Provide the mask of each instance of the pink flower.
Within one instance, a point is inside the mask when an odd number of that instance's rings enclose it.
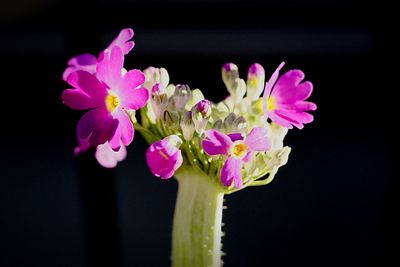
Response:
[[[308,81],[302,82],[305,76],[301,70],[290,70],[284,74],[278,79],[280,69],[284,66],[284,62],[282,62],[270,78],[266,85],[263,97],[263,108],[269,118],[274,122],[284,127],[291,129],[295,126],[300,129],[303,129],[305,123],[309,123],[313,121],[313,116],[305,111],[316,110],[317,106],[313,102],[304,101],[311,95],[313,88],[312,83]]]
[[[172,177],[177,169],[182,165],[183,161],[181,150],[180,151],[179,147],[183,141],[176,135],[171,135],[167,137],[152,144],[148,149],[146,153],[147,163],[151,171],[154,175],[163,179],[167,179]]]
[[[97,146],[95,155],[96,159],[99,163],[101,165],[106,168],[112,168],[116,167],[117,163],[124,160],[126,158],[127,152],[126,148],[123,144],[117,152],[113,150],[108,142],[105,143]]]
[[[235,188],[240,188],[243,184],[241,172],[243,164],[243,162],[250,162],[253,151],[266,151],[270,149],[271,145],[267,129],[263,127],[254,127],[251,131],[244,139],[240,133],[236,133],[227,135],[216,130],[210,130],[206,131],[206,137],[202,142],[202,146],[205,152],[210,155],[224,155],[228,156],[221,170],[221,181],[224,186],[230,186],[233,182]]]
[[[124,59],[122,49],[115,45],[111,50],[103,52],[96,66],[96,76],[85,71],[78,71],[71,73],[68,77],[67,82],[75,89],[67,89],[62,93],[63,102],[72,109],[82,110],[91,109],[79,120],[77,128],[78,141],[86,140],[92,146],[103,144],[108,141],[113,150],[118,150],[122,144],[126,146],[130,144],[133,139],[134,133],[134,129],[126,110],[131,109],[136,110],[143,107],[146,103],[149,97],[147,89],[138,87],[144,83],[145,79],[144,74],[138,70],[132,70],[122,74]]]
[[[97,58],[93,55],[88,53],[84,54],[71,58],[68,62],[68,66],[63,74],[63,81],[67,81],[68,76],[73,72],[80,70],[86,71],[95,75],[96,69]],[[106,50],[110,50],[114,47],[117,46],[121,48],[124,55],[128,54],[134,46],[134,42],[131,40],[134,35],[134,31],[130,28],[122,29],[119,34],[112,42],[107,48]]]

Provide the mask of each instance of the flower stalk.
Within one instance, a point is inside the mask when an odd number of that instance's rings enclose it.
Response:
[[[212,179],[202,172],[189,167],[182,167],[174,174],[179,184],[174,216],[172,246],[172,267],[182,267],[186,266],[199,267],[209,266],[212,267],[218,267],[222,265],[221,257],[222,220],[224,189]]]

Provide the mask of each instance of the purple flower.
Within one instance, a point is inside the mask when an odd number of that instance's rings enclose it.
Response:
[[[67,89],[62,93],[63,102],[72,109],[82,110],[91,109],[79,120],[77,128],[78,141],[86,140],[92,146],[103,144],[108,141],[113,150],[118,150],[121,145],[129,145],[133,139],[134,131],[131,121],[126,111],[131,109],[136,110],[144,106],[148,99],[149,95],[147,89],[138,87],[144,83],[145,78],[143,73],[138,70],[132,70],[122,74],[124,59],[122,48],[115,46],[110,50],[102,53],[96,66],[96,76],[85,71],[78,71],[71,73],[68,77],[67,82],[75,89]]]
[[[250,162],[253,151],[266,151],[270,149],[271,145],[267,129],[263,127],[254,127],[251,131],[245,138],[239,133],[235,133],[227,135],[215,130],[210,130],[206,131],[206,137],[202,142],[202,146],[205,152],[210,155],[226,155],[227,157],[221,171],[221,181],[224,186],[231,186],[233,181],[235,188],[240,188],[243,184],[241,170],[244,162]]]
[[[177,169],[182,165],[183,161],[181,150],[179,148],[182,142],[182,140],[176,135],[171,135],[167,137],[152,144],[147,150],[146,155],[147,163],[151,171],[154,175],[163,179],[168,179],[172,177]]]
[[[263,97],[263,109],[267,116],[274,122],[284,127],[291,129],[295,126],[300,129],[303,129],[305,123],[309,123],[313,121],[313,116],[305,111],[316,110],[317,106],[313,102],[304,101],[311,95],[313,88],[312,83],[308,81],[302,82],[305,76],[301,70],[290,70],[284,74],[278,79],[280,69],[284,66],[284,61],[280,65],[272,75],[266,85]]]
[[[73,72],[80,70],[89,72],[90,73],[95,74],[96,70],[96,66],[97,60],[96,56],[88,53],[82,54],[72,58],[67,62],[68,66],[63,74],[63,81],[67,81],[68,76]],[[127,28],[122,30],[119,34],[112,42],[107,48],[106,50],[112,50],[112,48],[116,46],[120,47],[124,55],[128,54],[134,46],[134,42],[130,40],[134,36],[134,32],[131,28]]]

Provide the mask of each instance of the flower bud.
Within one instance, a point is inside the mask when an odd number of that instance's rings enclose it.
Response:
[[[248,71],[247,82],[247,97],[252,101],[253,101],[257,100],[260,96],[264,88],[265,84],[264,85],[265,79],[265,71],[263,67],[259,64],[257,63],[253,63],[255,64],[251,65]]]
[[[150,89],[157,83],[159,83],[162,87],[166,88],[168,86],[169,82],[169,76],[167,70],[164,68],[160,68],[150,67],[146,69],[145,68],[144,73],[146,78],[144,86],[149,89]]]
[[[156,83],[152,88],[151,103],[152,107],[156,120],[160,119],[163,113],[166,109],[168,104],[168,98],[166,92],[165,87],[164,87],[158,83]]]
[[[187,110],[191,110],[193,107],[195,105],[200,101],[204,99],[204,95],[202,93],[200,89],[195,89],[191,91],[191,96],[187,103],[186,102],[185,109]]]
[[[195,125],[195,129],[198,134],[202,134],[203,133],[205,129],[211,114],[211,105],[210,101],[204,99],[204,100],[199,101],[192,109],[192,118]]]
[[[234,113],[230,113],[224,120],[224,124],[223,122],[225,132],[228,133],[239,133],[244,132],[246,131],[247,123],[244,117],[242,116],[237,117]]]
[[[167,137],[152,144],[147,150],[146,155],[147,163],[151,171],[154,175],[162,178],[163,179],[168,179],[172,177],[177,169],[182,165],[183,161],[181,150],[179,148],[183,141],[176,135],[171,135]]]
[[[246,86],[245,82],[241,79],[239,77],[239,73],[238,69],[236,65],[232,63],[226,63],[222,68],[222,78],[225,84],[225,85],[233,99],[234,103],[237,104],[241,101],[246,92]]]
[[[191,91],[189,86],[187,85],[178,84],[175,89],[174,93],[172,97],[173,101],[173,106],[175,110],[175,111],[180,112],[184,110],[186,104],[190,98],[191,96]]]
[[[235,64],[231,63],[226,63],[222,68],[222,77],[223,81],[228,89],[229,90],[231,86],[239,77],[239,73],[238,68]]]
[[[180,123],[181,130],[183,135],[184,139],[188,141],[192,139],[194,134],[195,129],[195,125],[192,118],[192,111],[189,111],[185,113]]]

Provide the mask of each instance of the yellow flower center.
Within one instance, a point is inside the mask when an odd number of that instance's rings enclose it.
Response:
[[[120,101],[119,97],[112,93],[110,93],[106,96],[105,101],[105,102],[107,109],[111,112],[112,112],[119,106],[120,102]]]
[[[276,107],[276,103],[274,97],[270,96],[267,100],[267,110],[269,111],[273,111]]]
[[[244,156],[245,152],[246,154],[247,148],[246,144],[242,143],[238,143],[240,144],[236,144],[233,148],[233,153],[236,157],[240,157]]]

